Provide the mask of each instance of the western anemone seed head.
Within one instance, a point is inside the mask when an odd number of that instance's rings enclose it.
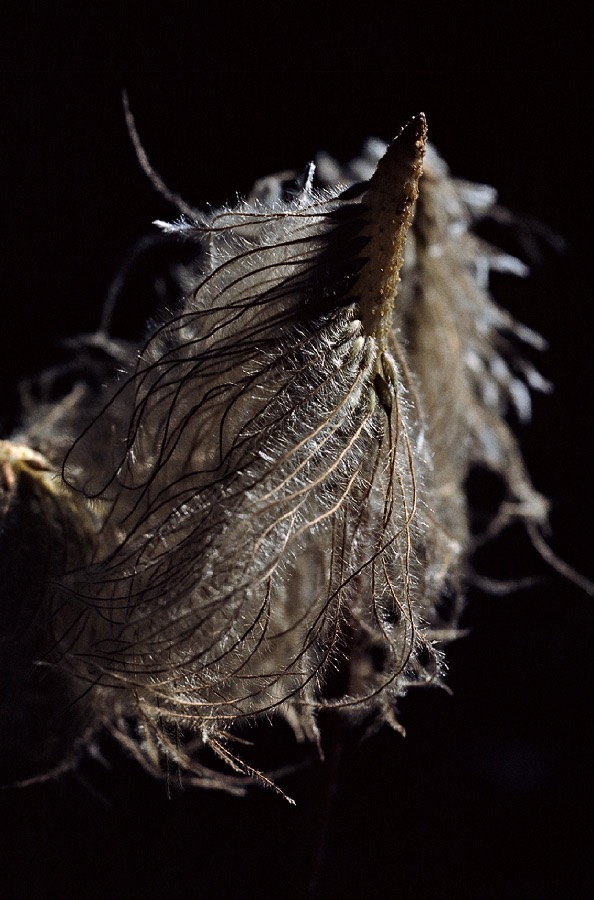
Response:
[[[387,149],[372,142],[365,157],[344,171],[326,156],[319,163],[320,188],[313,188],[313,169],[302,186],[288,191],[279,176],[258,183],[249,199],[206,216],[187,209],[180,222],[160,226],[195,248],[197,264],[180,267],[180,299],[135,352],[114,345],[113,355],[127,371],[99,399],[73,395],[53,412],[52,423],[34,413],[18,439],[43,454],[56,475],[52,494],[76,526],[63,542],[77,546],[44,583],[45,621],[65,621],[48,658],[96,729],[107,726],[150,770],[159,771],[165,757],[188,779],[212,784],[226,781],[204,764],[203,748],[210,747],[239,773],[254,774],[229,746],[244,724],[284,717],[300,739],[318,740],[319,712],[330,708],[351,719],[396,723],[396,701],[412,685],[441,682],[443,643],[455,636],[470,545],[465,481],[474,464],[498,472],[509,490],[501,517],[544,520],[547,505],[531,486],[504,415],[508,403],[529,415],[527,384],[544,386],[532,370],[508,356],[509,336],[539,344],[539,339],[494,305],[486,290],[490,268],[520,270],[520,264],[475,238],[470,227],[495,201],[491,189],[454,180],[433,148],[426,146],[426,122],[422,115],[411,121]]]

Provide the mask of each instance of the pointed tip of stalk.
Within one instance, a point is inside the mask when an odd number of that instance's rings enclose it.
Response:
[[[376,338],[381,350],[386,348],[391,327],[392,312],[403,260],[406,237],[414,213],[426,144],[427,130],[425,115],[421,113],[406,124],[388,147],[368,185],[364,196],[369,218],[363,233],[368,240],[366,250],[367,262],[358,277],[353,289],[358,296],[365,333]]]

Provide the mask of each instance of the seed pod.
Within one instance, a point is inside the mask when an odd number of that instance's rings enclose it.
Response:
[[[529,407],[529,392],[504,359],[503,331],[538,342],[495,306],[486,291],[485,271],[520,264],[482,244],[469,230],[474,218],[495,200],[491,190],[454,181],[432,147],[423,173],[427,126],[421,115],[406,126],[378,162],[362,160],[371,177],[359,184],[332,177],[325,189],[313,189],[311,178],[290,194],[275,177],[257,185],[250,199],[206,216],[193,214],[164,229],[195,245],[201,268],[184,267],[180,307],[153,329],[135,359],[65,455],[63,500],[93,524],[90,550],[84,526],[84,552],[46,587],[50,609],[67,607],[80,627],[67,628],[58,640],[60,672],[145,766],[159,772],[165,756],[190,780],[225,781],[205,767],[202,751],[209,746],[238,772],[253,773],[228,746],[244,724],[285,716],[299,739],[317,740],[319,711],[331,708],[352,719],[396,723],[396,700],[411,686],[442,681],[442,643],[455,636],[470,545],[465,482],[472,465],[483,464],[498,472],[509,488],[503,516],[543,520],[547,504],[532,490],[513,437],[503,417],[508,401]]]

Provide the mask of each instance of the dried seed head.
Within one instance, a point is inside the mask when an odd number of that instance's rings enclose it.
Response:
[[[509,402],[529,403],[527,389],[505,360],[501,331],[528,335],[494,305],[486,290],[485,271],[510,262],[471,234],[472,221],[495,199],[488,189],[454,181],[427,140],[424,116],[408,124],[379,161],[378,141],[353,168],[370,174],[361,185],[328,158],[319,169],[333,172],[324,189],[313,189],[311,176],[287,197],[281,178],[259,182],[249,200],[206,216],[196,215],[164,228],[193,243],[202,267],[181,270],[184,295],[176,314],[166,317],[128,361],[128,374],[105,394],[102,408],[85,427],[84,403],[74,397],[55,411],[53,421],[63,425],[52,446],[51,429],[43,431],[46,456],[58,459],[65,433],[77,438],[65,456],[62,501],[84,523],[84,552],[46,585],[42,603],[48,612],[66,605],[77,624],[60,634],[54,663],[104,723],[149,769],[159,772],[163,757],[174,761],[186,778],[212,784],[226,779],[209,771],[202,754],[207,746],[239,773],[254,774],[228,747],[244,724],[283,715],[299,737],[317,741],[319,711],[332,707],[347,716],[396,723],[396,701],[411,685],[441,682],[442,643],[455,636],[470,545],[465,480],[476,462],[497,470],[509,489],[504,516],[543,520],[547,506],[532,488],[503,414]],[[34,417],[22,434],[32,447],[39,429]]]

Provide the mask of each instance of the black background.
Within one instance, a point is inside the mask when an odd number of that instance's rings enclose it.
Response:
[[[406,4],[394,2],[345,5],[177,2],[100,4],[14,4],[2,29],[2,186],[3,251],[0,350],[2,408],[7,422],[15,408],[15,381],[52,360],[57,339],[96,327],[107,288],[124,254],[154,219],[174,215],[139,171],[124,124],[120,95],[126,87],[144,145],[164,179],[196,206],[231,200],[258,176],[289,167],[302,168],[320,147],[348,160],[370,133],[389,139],[414,112],[426,111],[432,138],[456,174],[497,185],[503,204],[536,216],[566,237],[567,250],[559,256],[550,253],[528,282],[500,279],[498,297],[523,321],[543,333],[551,348],[538,364],[555,385],[554,395],[536,400],[535,421],[520,437],[537,487],[552,499],[553,547],[564,560],[591,574],[591,451],[592,331],[590,222],[592,149],[584,132],[590,103],[586,14],[574,4],[490,4]],[[448,649],[450,697],[439,691],[414,693],[400,705],[407,738],[383,731],[347,752],[329,825],[320,881],[322,897],[560,898],[592,896],[591,653],[594,601],[543,566],[526,542],[500,544],[490,563],[499,571],[542,575],[542,584],[506,597],[471,596],[465,619],[471,635]],[[3,837],[0,879],[13,897],[304,897],[319,833],[326,770],[317,766],[283,782],[297,808],[262,790],[242,800],[196,789],[171,794],[110,747],[112,770],[89,764],[59,782],[0,794]]]

